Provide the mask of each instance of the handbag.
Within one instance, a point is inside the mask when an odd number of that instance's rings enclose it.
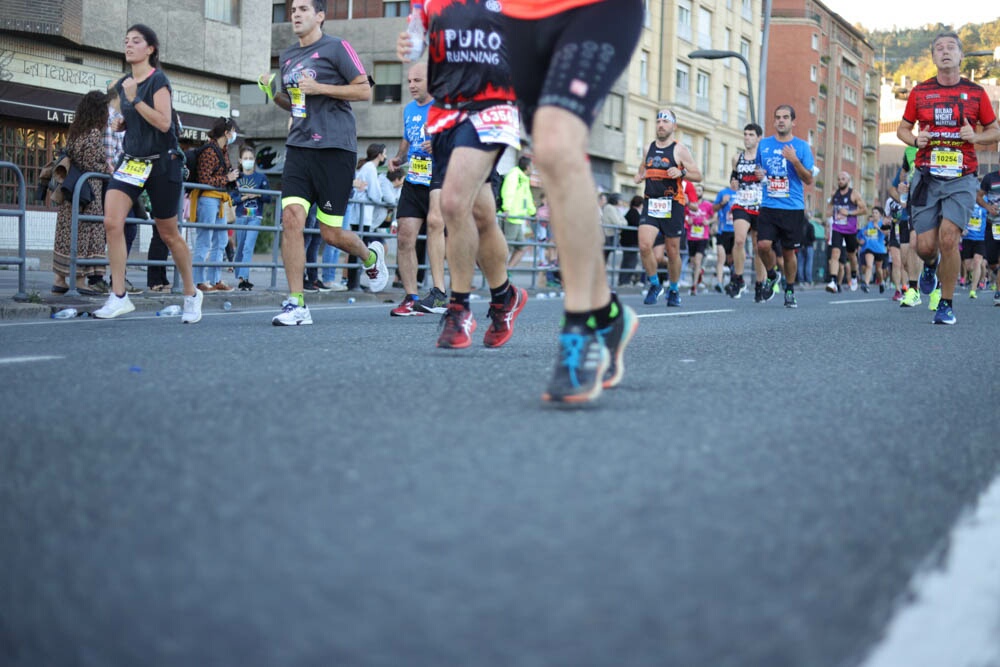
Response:
[[[225,201],[223,205],[225,213],[224,213],[227,223],[235,223],[237,218],[235,208],[231,202],[232,201]]]

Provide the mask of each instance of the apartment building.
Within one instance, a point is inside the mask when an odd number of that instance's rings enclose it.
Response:
[[[818,0],[773,0],[767,73],[767,105],[765,131],[772,132],[771,114],[777,104],[791,104],[796,110],[796,135],[808,141],[813,148],[819,173],[813,186],[805,188],[807,211],[822,212],[829,197],[836,186],[837,174],[844,170],[852,176],[854,187],[871,206],[879,198],[877,186],[880,78],[874,67],[874,50],[857,29]]]
[[[236,95],[240,83],[253,80],[269,66],[267,47],[261,48],[261,34],[268,38],[272,16],[271,0],[5,0],[0,18],[0,159],[20,166],[32,191],[39,170],[65,142],[66,131],[81,97],[90,90],[103,89],[124,74],[123,46],[126,29],[134,23],[145,23],[156,31],[161,43],[161,61],[174,89],[173,101],[185,127],[184,139],[191,142],[203,142],[214,118],[237,114]],[[11,173],[0,173],[0,203],[13,203],[17,195]]]

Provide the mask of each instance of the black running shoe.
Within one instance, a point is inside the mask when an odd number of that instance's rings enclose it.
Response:
[[[585,326],[566,326],[559,337],[559,357],[547,389],[542,397],[545,401],[568,404],[579,404],[594,400],[601,394],[603,381],[610,361],[610,355],[604,342],[595,331]]]

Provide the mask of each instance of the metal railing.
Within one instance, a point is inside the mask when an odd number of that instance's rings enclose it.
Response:
[[[18,292],[14,295],[15,300],[27,300],[26,285],[26,267],[27,263],[26,246],[26,216],[27,212],[26,185],[23,174],[18,166],[10,162],[0,161],[0,170],[9,169],[14,172],[18,186],[17,206],[13,209],[0,209],[0,215],[18,217],[18,253],[17,257],[5,256],[0,256],[0,265],[18,265]]]

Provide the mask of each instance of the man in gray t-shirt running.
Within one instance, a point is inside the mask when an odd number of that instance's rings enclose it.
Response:
[[[315,203],[322,237],[326,243],[363,259],[364,270],[361,283],[375,293],[384,289],[388,279],[383,246],[378,240],[366,246],[356,233],[343,229],[343,218],[351,192],[356,160],[356,124],[350,101],[369,101],[372,91],[359,56],[346,41],[324,34],[322,29],[326,8],[326,0],[292,0],[291,22],[299,43],[284,50],[279,59],[281,75],[276,94],[273,88],[275,75],[264,73],[257,82],[279,107],[292,112],[282,179],[282,256],[290,292],[281,312],[271,320],[275,326],[291,326],[312,323],[311,315],[303,299],[303,274],[305,259],[303,232],[308,210]]]

